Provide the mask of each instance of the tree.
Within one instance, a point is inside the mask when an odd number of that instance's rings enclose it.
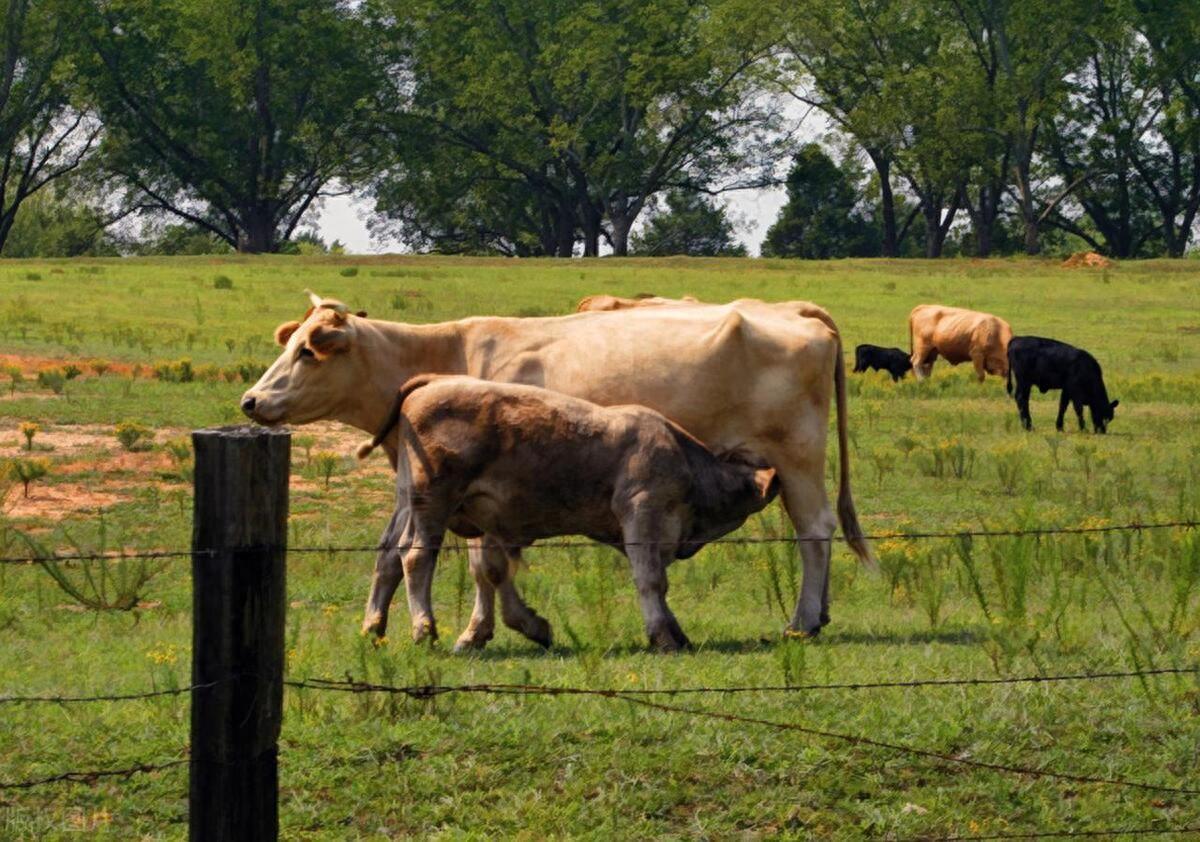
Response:
[[[7,257],[19,258],[42,257],[114,256],[120,253],[120,242],[106,232],[110,219],[96,201],[69,185],[59,182],[48,189],[40,191],[23,201],[9,230],[4,252]]]
[[[76,100],[71,85],[70,49],[76,32],[64,4],[58,0],[7,0],[0,12],[0,38],[5,46],[0,58],[0,250],[4,249],[23,203],[49,183],[77,169],[92,151],[100,132],[99,124]]]
[[[672,187],[717,191],[748,182],[733,180],[749,166],[772,163],[765,137],[776,115],[771,103],[753,95],[760,85],[754,71],[770,54],[745,0],[585,0],[474,0],[452,5],[430,0],[385,2],[397,62],[412,94],[395,112],[392,131],[404,153],[386,180],[409,179],[436,190],[436,199],[420,200],[413,189],[376,185],[377,194],[418,198],[392,202],[403,227],[423,229],[432,241],[478,243],[516,252],[532,246],[543,252],[570,257],[580,236],[585,256],[598,254],[601,239],[608,238],[616,255],[626,253],[630,229],[651,196]],[[434,163],[446,160],[451,146],[468,176],[468,185],[442,177]],[[403,214],[423,204],[434,206],[436,224]],[[496,225],[510,214],[494,212],[494,206],[519,213],[520,225]],[[414,131],[432,142],[412,145]]]
[[[732,224],[727,217],[724,210],[700,194],[679,190],[671,190],[665,198],[666,209],[652,214],[647,221],[643,230],[632,237],[632,250],[634,254],[651,256],[672,255],[745,257],[747,248],[736,241]]]
[[[1050,5],[1039,0],[945,0],[946,19],[956,21],[958,30],[975,52],[988,85],[995,119],[976,127],[1004,141],[1018,213],[1023,224],[1026,254],[1039,252],[1039,228],[1049,214],[1078,184],[1062,185],[1047,198],[1039,197],[1034,175],[1035,159],[1047,121],[1061,106],[1067,95],[1067,76],[1081,64],[1087,48],[1089,29],[1099,18],[1100,5],[1089,0],[1061,0]]]
[[[87,49],[81,54],[81,72],[107,129],[104,152],[107,164],[130,185],[134,205],[152,211],[165,211],[212,233],[242,252],[270,252],[291,235],[312,205],[336,179],[354,181],[368,172],[374,144],[369,130],[377,93],[385,79],[357,3],[343,0],[78,0]]]
[[[787,201],[777,220],[768,230],[761,250],[764,257],[799,257],[811,259],[868,256],[878,253],[878,229],[860,211],[860,196],[852,179],[816,144],[806,144],[797,154],[787,178]]]

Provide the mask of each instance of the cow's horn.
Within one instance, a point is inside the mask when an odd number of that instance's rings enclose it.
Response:
[[[313,307],[318,308],[322,306],[323,301],[321,297],[309,289],[305,289],[304,291],[308,296]]]

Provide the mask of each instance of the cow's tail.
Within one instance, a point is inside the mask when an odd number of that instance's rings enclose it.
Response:
[[[436,379],[439,375],[429,374],[422,374],[410,378],[402,387],[397,394],[383,423],[372,438],[358,447],[356,453],[360,460],[367,458],[371,453],[385,441],[398,424],[404,401],[415,391]]]
[[[837,503],[837,513],[843,534],[851,549],[862,563],[872,570],[878,570],[878,564],[860,526],[852,495],[850,482],[847,392],[844,353],[840,334],[837,334],[837,349],[835,371],[834,375],[839,459],[839,485]]]

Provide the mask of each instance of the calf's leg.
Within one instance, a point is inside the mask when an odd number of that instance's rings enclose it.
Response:
[[[498,570],[488,564],[493,557],[483,551],[483,539],[471,539],[468,543],[469,565],[476,587],[474,608],[467,627],[458,638],[455,645],[455,651],[464,651],[472,649],[481,649],[493,638],[495,623],[494,607],[496,590],[496,585],[502,583],[507,577],[507,564]]]
[[[408,506],[398,506],[380,540],[372,585],[365,610],[362,632],[380,637],[385,634],[390,603],[403,576],[400,545],[409,540],[408,532],[411,527]]]
[[[647,634],[651,647],[661,652],[671,652],[692,647],[666,602],[668,587],[666,568],[669,560],[663,548],[674,548],[674,542],[664,542],[661,530],[652,523],[661,518],[642,509],[624,517],[623,529],[626,555],[629,559]]]
[[[515,586],[514,577],[519,567],[520,555],[519,550],[505,547],[492,536],[485,536],[476,543],[482,562],[491,577],[500,600],[501,617],[505,625],[544,647],[549,648],[553,641],[552,629],[548,621],[541,617],[524,602]]]
[[[1083,404],[1079,399],[1072,397],[1072,405],[1078,421],[1079,428],[1081,432],[1086,431],[1086,426],[1084,418],[1084,411]]]
[[[432,581],[437,558],[444,535],[445,524],[443,519],[430,517],[426,514],[414,511],[412,519],[411,542],[401,547],[413,640],[418,643],[426,639],[437,640],[437,633],[432,604]]]

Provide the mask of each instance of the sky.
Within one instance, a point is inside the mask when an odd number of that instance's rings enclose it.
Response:
[[[325,199],[316,223],[320,235],[327,243],[339,239],[351,254],[374,254],[403,251],[402,247],[395,242],[381,243],[373,241],[367,229],[366,218],[371,212],[370,200],[352,196],[339,196]],[[757,255],[761,241],[767,229],[776,218],[785,198],[783,187],[733,191],[723,197],[738,238],[753,255]]]

